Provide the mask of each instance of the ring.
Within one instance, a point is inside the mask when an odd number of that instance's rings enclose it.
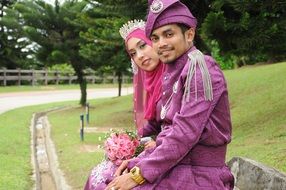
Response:
[[[110,188],[112,189],[110,190],[116,190],[114,186]]]

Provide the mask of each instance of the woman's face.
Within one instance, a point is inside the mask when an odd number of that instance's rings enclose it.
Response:
[[[152,71],[156,68],[159,63],[159,57],[152,47],[150,46],[144,41],[138,38],[133,37],[135,38],[130,38],[127,42],[127,50],[129,54],[135,63],[138,67],[145,71]]]

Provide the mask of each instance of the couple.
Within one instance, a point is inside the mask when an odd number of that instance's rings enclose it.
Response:
[[[153,72],[159,75],[152,80],[153,83],[158,82],[154,92],[150,91],[151,100],[147,98],[145,104],[150,103],[152,116],[143,129],[143,137],[146,129],[155,129],[148,132],[158,133],[155,147],[147,149],[137,157],[122,163],[119,167],[111,166],[107,169],[103,170],[102,174],[110,174],[106,178],[93,186],[93,179],[97,176],[102,176],[97,173],[87,181],[85,190],[98,189],[115,190],[132,189],[145,190],[156,189],[163,190],[167,189],[171,190],[176,189],[185,190],[189,189],[196,190],[226,190],[233,189],[234,179],[229,169],[225,164],[226,147],[231,138],[231,126],[227,87],[223,74],[213,58],[202,54],[193,44],[197,21],[185,5],[178,0],[150,0],[149,5],[149,11],[144,34],[143,30],[139,28],[125,35],[126,48],[131,58],[140,68],[145,70],[145,76]],[[160,90],[160,95],[154,96]],[[145,118],[148,110],[145,108]],[[163,64],[157,59],[158,55]],[[136,119],[137,123],[141,121]]]

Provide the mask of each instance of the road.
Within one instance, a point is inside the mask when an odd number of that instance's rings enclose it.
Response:
[[[1,114],[9,110],[17,108],[26,106],[43,104],[47,103],[67,101],[74,100],[80,100],[80,90],[58,90],[56,91],[44,91],[28,92],[6,93],[1,93],[0,96],[0,114]],[[88,89],[87,92],[87,100],[92,99],[108,97],[116,97],[118,94],[118,89],[116,88],[101,88],[97,89]],[[130,88],[123,88],[121,94],[125,95],[133,93],[133,91],[132,87],[128,87]]]

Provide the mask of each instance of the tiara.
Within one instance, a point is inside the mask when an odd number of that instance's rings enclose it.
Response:
[[[125,40],[128,35],[132,32],[137,29],[140,29],[145,30],[145,22],[142,20],[132,20],[130,21],[129,21],[120,28],[119,32],[122,38]]]

